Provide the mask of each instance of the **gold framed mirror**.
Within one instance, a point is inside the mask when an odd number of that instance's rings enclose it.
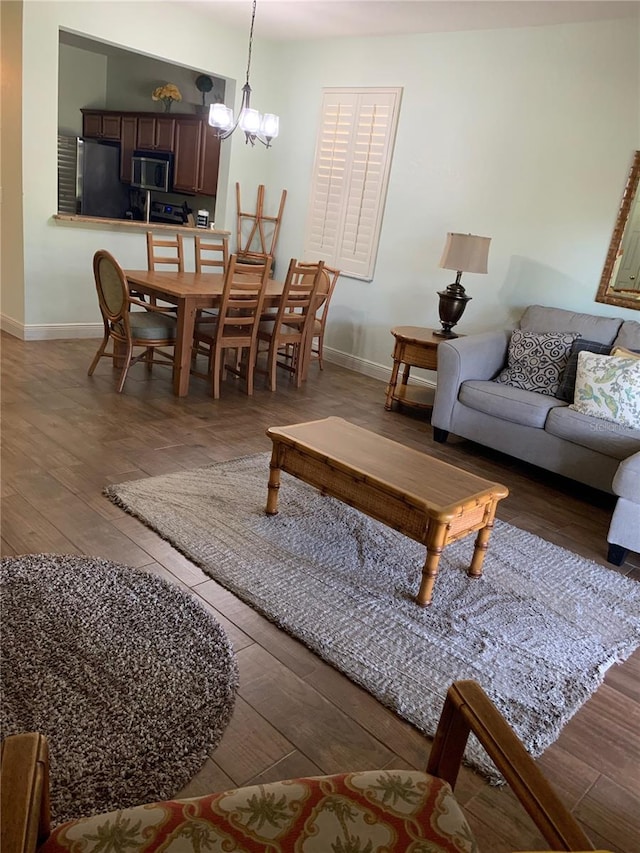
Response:
[[[613,232],[595,301],[617,306],[640,310],[640,193],[639,189],[640,175],[640,151],[636,151],[632,163]]]

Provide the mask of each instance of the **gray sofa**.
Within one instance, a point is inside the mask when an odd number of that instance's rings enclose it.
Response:
[[[640,551],[640,431],[579,413],[558,398],[492,381],[505,366],[511,329],[442,341],[438,348],[438,379],[432,419],[435,440],[443,442],[452,433],[596,488],[619,495],[608,536],[610,561],[619,565],[624,561],[627,550]],[[578,332],[586,340],[640,351],[640,323],[540,306],[529,306],[520,320],[519,329],[534,332]]]

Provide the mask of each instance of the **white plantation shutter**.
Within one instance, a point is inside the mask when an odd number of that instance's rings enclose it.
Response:
[[[373,276],[401,96],[401,88],[382,88],[378,89],[324,89],[321,119],[315,159],[305,242],[305,257],[322,259],[329,265],[339,268],[344,275],[370,280]]]

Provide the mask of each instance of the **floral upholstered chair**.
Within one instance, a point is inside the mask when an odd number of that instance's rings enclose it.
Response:
[[[225,851],[254,851],[314,853],[380,853],[475,853],[479,848],[452,791],[470,730],[476,735],[553,850],[574,851],[594,850],[588,839],[556,795],[507,723],[475,681],[455,682],[448,691],[426,771],[376,770],[291,780],[242,788],[188,799],[157,802],[67,822],[51,830],[48,807],[48,748],[42,734],[19,734],[5,739],[2,750],[2,853],[149,853],[162,850],[171,853],[215,853]]]

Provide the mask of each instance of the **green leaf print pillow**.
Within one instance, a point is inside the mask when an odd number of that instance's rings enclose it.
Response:
[[[574,398],[571,408],[581,413],[636,429],[640,429],[640,359],[633,357],[608,356],[584,351],[579,353]]]

